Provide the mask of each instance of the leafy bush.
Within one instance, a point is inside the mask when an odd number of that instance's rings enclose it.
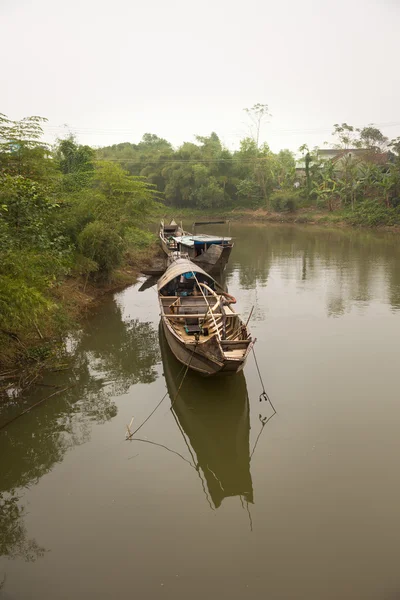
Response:
[[[154,234],[142,230],[134,227],[126,229],[125,236],[125,242],[128,247],[133,246],[139,249],[143,249],[147,248],[155,242],[157,238]]]
[[[86,276],[95,273],[99,268],[98,264],[93,260],[77,252],[75,255],[73,265],[71,269],[71,274],[74,276]]]
[[[254,209],[258,208],[262,205],[263,201],[263,195],[259,185],[256,182],[249,178],[237,182],[237,195],[240,205],[250,208]]]
[[[123,253],[123,241],[121,237],[106,224],[100,221],[96,221],[88,224],[80,234],[78,240],[80,249],[83,255],[98,264],[98,272],[100,276],[109,276],[112,270],[118,266],[121,262]]]
[[[70,265],[69,258],[54,252],[45,251],[41,252],[28,249],[9,249],[1,252],[0,259],[0,327],[7,330],[18,331],[25,329],[31,329],[36,320],[49,319],[53,318],[56,306],[49,296],[49,291],[59,279],[63,277],[69,270]]]
[[[365,200],[357,205],[353,211],[346,218],[346,220],[353,225],[359,225],[371,227],[382,225],[388,225],[388,226],[400,224],[400,206],[387,208],[383,203],[372,200]]]
[[[275,191],[271,196],[271,205],[273,209],[277,212],[294,212],[297,210],[299,201],[299,194],[295,192],[283,191]]]
[[[23,327],[29,327],[36,318],[52,307],[51,303],[37,288],[27,285],[23,278],[17,278],[6,276],[0,276],[0,329],[7,330],[18,330]]]

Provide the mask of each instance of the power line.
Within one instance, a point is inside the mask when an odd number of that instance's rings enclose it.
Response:
[[[125,134],[127,135],[139,133],[137,129],[113,128],[106,129],[83,127],[71,127],[67,125],[52,125],[44,124],[43,129],[63,131],[69,131],[82,134],[110,135]],[[295,134],[308,134],[331,133],[332,129],[330,128],[309,128],[299,129],[295,128],[291,129],[272,129],[268,131],[268,135]],[[373,123],[372,126],[386,128],[400,126],[400,122],[392,122]],[[230,136],[235,137],[241,137],[243,134],[236,132],[232,132],[224,135],[224,137]]]

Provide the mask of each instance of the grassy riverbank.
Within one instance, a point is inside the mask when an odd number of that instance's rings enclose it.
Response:
[[[374,202],[366,202],[352,210],[348,208],[330,211],[312,206],[302,207],[291,212],[287,211],[278,212],[261,208],[253,210],[238,208],[232,208],[225,211],[217,210],[197,211],[199,210],[165,208],[163,215],[166,220],[171,218],[188,221],[226,220],[234,222],[281,223],[314,225],[335,227],[364,228],[389,231],[400,232],[400,207],[391,208],[381,207]]]
[[[137,249],[132,248],[127,252],[121,265],[113,271],[107,279],[94,280],[83,275],[73,274],[66,276],[53,284],[48,290],[45,297],[51,309],[39,322],[31,327],[19,328],[15,331],[0,329],[0,402],[2,397],[7,398],[7,391],[25,389],[36,383],[40,382],[41,376],[45,371],[63,369],[68,365],[68,357],[65,344],[67,334],[79,328],[82,321],[102,300],[107,295],[118,291],[136,282],[141,269],[150,264],[160,251],[159,244],[153,241],[147,248]]]

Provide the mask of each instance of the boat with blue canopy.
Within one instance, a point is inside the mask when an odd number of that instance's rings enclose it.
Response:
[[[215,271],[213,272],[222,271],[226,265],[233,247],[233,242],[231,237],[220,236],[204,234],[194,234],[184,231],[181,224],[179,225],[173,220],[168,226],[161,220],[159,236],[162,248],[167,255],[172,252],[178,252],[187,257],[196,264],[200,265],[204,269],[208,272]]]

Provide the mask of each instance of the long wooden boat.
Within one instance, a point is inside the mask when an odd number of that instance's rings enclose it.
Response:
[[[168,226],[161,220],[159,235],[162,248],[166,254],[177,251],[188,256],[194,263],[199,265],[208,272],[217,271],[222,271],[225,267],[229,259],[233,246],[232,238],[203,234],[193,234],[185,231],[173,220]]]
[[[171,252],[177,251],[178,249],[176,241],[175,242],[174,237],[183,235],[184,233],[182,226],[177,224],[175,220],[171,220],[169,224],[167,224],[161,219],[159,231],[159,236],[161,244],[162,249],[167,255]]]
[[[182,373],[181,365],[169,350],[161,323],[159,333],[164,374],[171,403],[171,410],[181,431],[187,437],[197,461],[196,468],[200,468],[203,473],[209,496],[215,508],[219,507],[224,499],[229,497],[240,496],[242,501],[253,503],[253,488],[250,467],[250,450],[249,446],[250,422],[249,402],[245,377],[242,372],[233,378],[200,378],[193,372],[189,371],[181,387]]]
[[[208,376],[223,372],[235,373],[243,369],[245,362],[254,342],[244,322],[231,306],[236,300],[224,291],[216,292],[218,283],[200,267],[187,259],[179,258],[172,262],[157,284],[162,323],[167,341],[172,352],[179,361],[194,370]]]

